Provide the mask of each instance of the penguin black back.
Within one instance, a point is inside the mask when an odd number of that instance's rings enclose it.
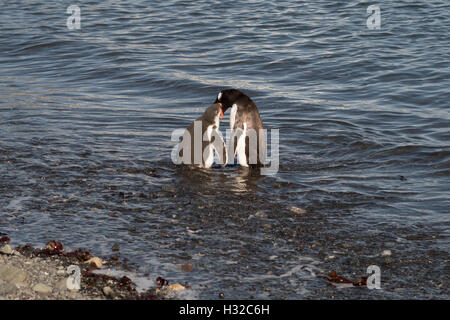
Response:
[[[224,112],[231,107],[230,118],[230,129],[233,130],[232,140],[236,137],[238,142],[230,141],[231,147],[231,155],[238,155],[238,160],[241,165],[246,166],[251,165],[262,166],[265,161],[266,150],[266,139],[264,130],[260,115],[257,107],[251,98],[239,90],[235,89],[228,89],[220,91],[215,102],[221,105],[223,112]],[[251,129],[256,133],[256,148],[250,149],[249,137],[247,135]],[[249,163],[251,153],[255,154],[256,151],[257,163]],[[241,137],[245,140],[240,142]]]

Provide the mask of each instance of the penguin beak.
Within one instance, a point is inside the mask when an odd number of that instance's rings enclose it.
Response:
[[[222,119],[224,115],[223,112],[223,108],[222,110],[223,107],[221,103],[219,101],[218,103],[220,106],[220,119]]]

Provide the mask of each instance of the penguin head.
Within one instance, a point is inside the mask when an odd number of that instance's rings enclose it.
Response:
[[[240,91],[236,89],[228,89],[220,91],[214,103],[217,103],[221,105],[223,112],[224,112],[234,104],[240,97],[244,96],[244,94]]]
[[[204,114],[204,119],[205,119],[210,122],[215,122],[217,117],[223,117],[222,109],[220,105],[221,104],[216,103],[214,104],[213,104],[209,107],[206,110]]]

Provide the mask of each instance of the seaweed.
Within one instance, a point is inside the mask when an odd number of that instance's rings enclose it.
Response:
[[[4,244],[8,244],[10,242],[10,238],[7,236],[2,236],[0,239],[0,243]]]
[[[161,277],[158,277],[156,280],[156,285],[160,288],[165,287],[163,286],[167,286],[169,285],[169,281],[168,281]]]
[[[337,285],[344,284],[350,284],[355,287],[366,287],[367,285],[367,277],[362,277],[357,281],[353,281],[339,275],[334,271],[329,274],[329,277],[324,277],[325,279],[326,280],[333,284]]]

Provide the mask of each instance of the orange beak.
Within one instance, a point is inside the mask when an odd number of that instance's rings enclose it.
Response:
[[[220,119],[222,119],[224,115],[223,112],[222,108],[222,104],[220,102],[218,103],[220,106],[220,111],[221,115],[220,113]]]

